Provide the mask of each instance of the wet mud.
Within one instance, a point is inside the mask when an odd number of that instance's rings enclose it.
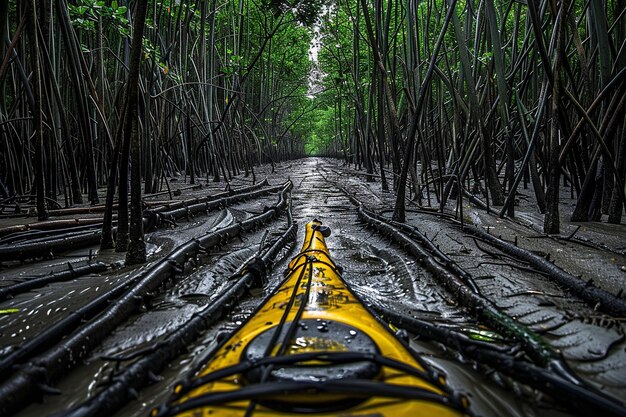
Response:
[[[465,333],[486,330],[427,272],[399,246],[359,222],[356,209],[339,186],[369,207],[390,218],[394,201],[393,194],[382,192],[379,182],[367,183],[339,160],[312,158],[260,168],[257,172],[258,179],[267,175],[271,186],[292,179],[292,214],[299,227],[298,245],[302,240],[304,224],[317,217],[333,230],[327,241],[331,255],[344,270],[343,277],[364,301]],[[608,317],[572,296],[543,275],[466,234],[444,218],[410,209],[406,221],[420,230],[461,267],[471,274],[481,294],[494,302],[499,309],[535,331],[563,355],[570,367],[585,381],[616,398],[626,398],[626,347],[623,318]],[[185,322],[229,285],[229,277],[259,250],[260,243],[277,235],[287,224],[285,216],[223,245],[164,289],[139,313],[131,316],[56,385],[61,395],[45,397],[42,403],[35,402],[17,414],[22,417],[42,416],[64,410],[93,396],[122,368],[163,340],[167,334]],[[106,273],[86,275],[66,282],[51,284],[0,302],[0,310],[15,312],[0,314],[0,358],[106,290],[125,282],[189,239],[263,212],[265,207],[275,203],[276,195],[272,194],[179,222],[176,227],[157,230],[147,236],[151,252],[147,264],[137,270],[123,266],[123,256],[112,251],[98,253],[97,247],[85,248],[53,259],[24,263],[5,263],[0,272],[0,287],[67,267],[67,262],[78,264],[100,261],[112,266]],[[535,227],[536,219],[531,202],[520,205],[515,221],[500,219],[470,206],[464,207],[464,219],[510,241],[516,238],[520,246],[538,253],[551,255],[556,264],[615,293],[626,286],[625,227],[592,223],[578,229],[576,239],[561,240],[540,235]],[[571,415],[546,396],[484,366],[463,358],[443,345],[412,336],[411,346],[445,374],[451,386],[468,396],[473,410],[481,416],[566,416]],[[264,287],[252,290],[227,318],[215,324],[166,369],[155,376],[155,381],[136,394],[137,398],[114,416],[144,416],[167,397],[181,375],[197,366],[225,334],[237,328],[282,279],[282,273],[294,251],[283,251]],[[206,182],[201,193],[222,192],[226,184]],[[251,179],[242,175],[232,178],[231,187],[251,186]],[[181,198],[193,197],[199,190],[184,190]],[[565,237],[579,225],[566,225]],[[447,213],[454,215],[454,200]]]

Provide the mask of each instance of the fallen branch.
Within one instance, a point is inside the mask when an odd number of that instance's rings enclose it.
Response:
[[[272,193],[281,191],[287,184],[262,189],[258,189],[262,183],[236,191],[229,192],[229,196],[217,198],[211,196],[201,199],[193,199],[200,201],[192,204],[187,204],[188,201],[180,202],[167,207],[167,209],[156,208],[144,210],[143,214],[145,227],[147,231],[153,230],[166,224],[174,224],[176,220],[184,218],[190,218],[194,215],[202,212],[207,213],[218,208],[226,207],[240,202]]]
[[[202,197],[162,204],[151,208],[152,211],[163,211],[176,209],[199,203],[203,203],[217,200],[228,197],[247,193],[261,189],[263,187],[268,185],[268,181],[266,177],[264,180],[256,184],[236,189],[230,189],[227,191]]]
[[[458,264],[451,259],[444,253],[429,239],[415,227],[407,224],[394,221],[390,221],[389,224],[404,232],[410,237],[414,239],[428,250],[432,256],[439,260],[446,268],[455,274],[474,292],[479,294],[480,292],[478,287],[469,273],[458,266]],[[388,221],[386,219],[370,211],[363,209],[368,215],[381,221],[386,222]]]
[[[439,342],[459,352],[465,357],[486,365],[518,381],[528,385],[549,395],[555,401],[574,413],[583,416],[593,415],[612,416],[626,416],[626,409],[623,403],[594,389],[589,389],[550,371],[514,357],[495,346],[475,341],[461,333],[435,325],[431,323],[413,318],[379,306],[370,306],[374,311],[388,320],[395,326],[425,338]]]
[[[78,235],[84,233],[88,233],[92,231],[98,231],[102,225],[101,218],[99,223],[82,225],[73,225],[66,228],[62,228],[51,230],[30,230],[7,235],[0,240],[0,245],[5,246],[19,244],[31,244],[44,242],[57,239],[60,237],[67,237],[71,235]]]
[[[68,262],[68,269],[63,271],[56,272],[40,277],[29,279],[26,281],[0,288],[0,301],[10,298],[18,294],[34,289],[39,288],[51,283],[67,281],[87,274],[103,272],[109,267],[105,264],[100,262],[92,264],[80,266],[74,266]]]
[[[583,300],[595,309],[616,317],[626,317],[626,300],[595,286],[592,280],[585,281],[565,271],[544,258],[496,237],[476,227],[466,225],[462,230],[474,236],[505,253],[517,259],[524,261],[538,271],[544,273],[552,280],[576,296]]]
[[[102,224],[102,218],[85,218],[83,219],[55,220],[38,222],[26,224],[10,226],[2,228],[0,228],[0,238],[17,233],[33,230],[43,231],[44,230],[67,229],[76,226],[85,225]]]
[[[50,236],[42,239],[8,247],[0,247],[0,261],[21,261],[43,257],[53,257],[61,253],[99,244],[101,237],[101,230],[80,231],[73,235],[70,229],[65,229],[62,237]],[[148,232],[165,224],[173,224],[176,219],[182,218],[201,211],[206,212],[221,207],[225,207],[242,201],[282,190],[287,183],[282,185],[259,190],[249,191],[250,187],[229,192],[233,196],[214,199],[215,196],[205,197],[213,200],[183,208],[167,211],[160,211],[156,209],[149,209],[144,211],[144,229]]]
[[[182,191],[189,190],[201,189],[204,186],[201,184],[191,184],[193,185],[189,185],[174,189],[175,190],[166,190],[153,193],[145,194],[143,197],[144,199],[147,198],[155,197],[163,195],[169,195],[173,194],[176,195],[180,195]]]
[[[487,210],[487,204],[471,193],[463,187],[461,187],[464,195],[466,196],[468,200],[476,206],[484,210]]]
[[[4,247],[0,247],[0,258],[2,262],[6,261],[34,259],[45,257],[52,257],[58,254],[72,250],[84,248],[90,246],[96,245],[100,240],[101,230],[93,230],[72,236],[68,236],[59,238],[45,239],[41,241]]]

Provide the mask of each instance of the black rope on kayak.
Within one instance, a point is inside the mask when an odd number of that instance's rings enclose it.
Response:
[[[280,347],[275,356],[283,356],[288,346],[289,341],[294,337],[298,327],[298,323],[304,312],[310,295],[310,291],[313,275],[313,263],[317,259],[307,255],[305,265],[298,278],[297,285],[295,285],[289,304],[285,309],[280,322],[272,336],[272,338],[265,351],[263,357],[273,356],[272,352],[276,346]],[[288,328],[280,344],[277,343],[290,311],[297,298],[298,291],[300,287],[300,283],[308,268],[308,277],[304,296],[301,301],[295,316],[290,323]],[[263,369],[260,383],[262,384],[266,382],[275,366],[271,364]],[[256,401],[251,400],[243,417],[250,417],[256,407]]]
[[[341,276],[343,272],[343,268],[340,266],[335,264],[329,256],[327,255],[329,259],[329,262],[316,259],[315,262],[320,263],[329,267],[333,272],[339,276]],[[301,252],[293,258],[292,258],[291,262],[298,259],[300,257],[305,256],[309,253],[323,252],[324,251],[310,249],[305,251]],[[298,267],[302,266],[302,264],[292,269],[287,268],[284,272],[284,275],[287,276],[293,273]]]
[[[312,228],[313,232],[310,239],[308,241],[307,245],[303,247],[297,255],[293,257],[290,263],[295,261],[300,257],[304,256],[308,256],[309,253],[316,253],[321,252],[325,254],[330,262],[322,261],[316,258],[315,262],[322,263],[330,267],[332,271],[341,276],[343,272],[343,267],[336,265],[328,253],[322,250],[318,249],[311,249],[311,246],[316,233],[321,233],[325,237],[330,236],[330,229],[325,226],[321,226],[314,225]],[[285,276],[286,276],[294,272],[289,268],[284,271]],[[317,219],[313,221],[318,221]]]
[[[219,391],[206,394],[196,397],[170,407],[161,407],[152,417],[166,417],[202,407],[252,399],[251,403],[279,395],[285,395],[315,392],[322,393],[345,394],[361,398],[376,397],[410,400],[427,401],[456,409],[467,414],[472,415],[463,402],[457,398],[436,393],[419,387],[391,384],[368,380],[355,379],[340,381],[302,381],[280,382],[268,382],[251,385],[232,391]]]
[[[446,385],[442,375],[434,368],[420,361],[423,370],[393,359],[377,354],[354,352],[312,352],[302,354],[275,356],[267,356],[263,358],[254,360],[247,360],[225,368],[217,370],[194,380],[190,381],[179,389],[176,394],[169,399],[172,403],[194,389],[212,382],[239,374],[244,374],[256,368],[266,368],[267,373],[259,383],[266,383],[270,373],[276,366],[289,365],[311,361],[321,361],[333,365],[358,362],[370,362],[396,370],[430,382],[443,391],[450,400],[452,404],[456,404],[456,408],[460,409],[467,413],[468,403],[466,398],[461,394],[452,390]],[[252,413],[256,405],[254,398],[248,398],[250,402],[247,413]],[[284,342],[282,346],[287,346]]]
[[[298,323],[304,312],[310,296],[310,291],[313,275],[313,262],[317,260],[313,257],[307,257],[306,265],[308,268],[308,277],[305,291],[303,299],[301,301],[295,316],[291,322],[287,332],[283,338],[276,356],[283,356],[288,346],[288,342],[294,337],[298,327]],[[265,355],[270,355],[275,346],[268,346]],[[265,381],[267,376],[269,376],[269,372],[263,377],[261,381]],[[297,298],[298,287],[293,291]],[[303,269],[304,274],[307,268]],[[288,314],[287,310],[285,315]]]
[[[432,376],[428,373],[403,362],[392,359],[379,354],[356,352],[310,352],[300,354],[267,357],[255,360],[246,360],[234,365],[229,366],[212,372],[208,374],[193,380],[178,391],[176,397],[171,398],[174,400],[180,398],[190,391],[203,385],[238,374],[246,373],[256,368],[270,365],[274,366],[291,365],[298,363],[313,361],[325,362],[329,364],[334,365],[358,362],[371,362],[400,371],[427,381]]]
[[[291,309],[295,303],[302,279],[306,271],[306,267],[308,266],[308,262],[301,265],[302,269],[298,277],[294,286],[294,289],[277,326],[276,325],[276,330],[272,336],[264,353],[264,357],[268,356],[271,351],[274,347],[285,323]]]

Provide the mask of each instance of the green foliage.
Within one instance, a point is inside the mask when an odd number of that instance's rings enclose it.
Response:
[[[326,107],[317,110],[312,113],[310,120],[308,120],[309,134],[305,146],[305,151],[307,155],[324,155],[336,136],[335,127],[335,113],[333,107]]]
[[[309,27],[315,24],[320,14],[322,9],[328,2],[327,0],[303,0],[292,2],[285,0],[267,0],[267,3],[273,12],[275,17],[291,12],[298,23]]]
[[[108,5],[106,1],[80,0],[68,5],[71,19],[74,26],[78,29],[89,32],[96,32],[96,27],[95,23],[101,18],[103,19],[103,25],[109,26],[113,28],[123,35],[128,36],[130,32],[129,23],[127,16],[128,8],[125,6],[120,6],[117,1],[112,1]]]

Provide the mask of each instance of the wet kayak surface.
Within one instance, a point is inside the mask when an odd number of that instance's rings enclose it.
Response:
[[[394,202],[394,194],[382,192],[379,182],[369,183],[337,159],[309,158],[297,161],[262,167],[256,174],[260,178],[266,175],[273,186],[291,180],[295,186],[291,192],[293,219],[299,226],[297,242],[302,242],[304,224],[316,217],[333,230],[327,242],[332,258],[344,269],[343,278],[366,304],[382,306],[448,328],[474,335],[490,333],[449,294],[442,285],[400,246],[363,225],[344,190],[370,208],[390,218]],[[626,349],[623,320],[602,314],[523,263],[504,257],[496,250],[459,231],[454,225],[431,213],[414,210],[407,213],[407,223],[414,225],[460,266],[471,274],[481,294],[493,302],[499,309],[541,335],[554,348],[561,352],[569,365],[583,380],[617,398],[626,398]],[[277,235],[286,223],[284,216],[210,251],[208,258],[167,285],[140,312],[128,318],[80,363],[55,385],[61,395],[46,396],[43,403],[33,403],[17,415],[25,417],[45,415],[65,410],[95,395],[121,369],[152,348],[230,285],[227,278],[259,250],[260,243]],[[0,271],[1,285],[66,268],[67,262],[79,264],[100,261],[114,266],[105,273],[93,274],[39,288],[0,302],[0,310],[11,311],[0,315],[0,355],[5,355],[108,289],[121,285],[180,245],[197,236],[257,215],[277,200],[275,193],[178,222],[175,228],[161,229],[147,235],[150,253],[147,265],[137,268],[124,267],[122,255],[112,252],[98,253],[97,247],[80,249],[49,260],[9,265]],[[476,414],[488,416],[564,416],[571,415],[542,394],[462,357],[444,345],[413,337],[410,345],[432,365],[446,374],[450,386],[467,395]],[[538,253],[551,253],[556,264],[585,279],[594,276],[594,281],[608,290],[626,287],[625,259],[620,241],[626,235],[622,224],[608,231],[590,224],[589,239],[602,239],[605,246],[589,247],[570,241],[555,242],[538,236],[529,221],[535,213],[522,211],[517,222],[502,220],[467,207],[465,216],[478,225],[506,238],[518,237],[519,245]],[[237,328],[282,279],[282,272],[295,252],[282,251],[264,288],[255,289],[224,319],[215,324],[166,369],[155,374],[154,382],[137,393],[137,399],[115,414],[119,416],[145,416],[155,406],[164,401],[181,375],[204,361],[206,352],[217,345],[222,335]],[[233,187],[251,185],[251,179],[239,175],[230,182]],[[201,193],[222,192],[224,184],[207,183]]]

